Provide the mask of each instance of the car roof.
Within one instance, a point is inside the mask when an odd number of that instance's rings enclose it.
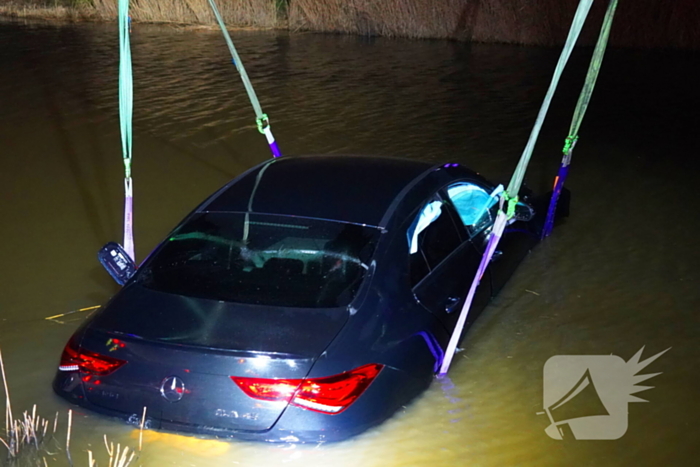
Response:
[[[200,207],[197,211],[220,212],[253,212],[315,218],[378,226],[384,215],[404,188],[435,168],[434,164],[421,161],[382,157],[325,155],[311,156],[285,157],[268,161],[250,170],[231,182]]]

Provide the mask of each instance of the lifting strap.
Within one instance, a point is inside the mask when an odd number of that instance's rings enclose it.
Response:
[[[256,124],[259,132],[265,135],[271,151],[275,158],[282,156],[277,143],[274,138],[271,130],[268,116],[263,112],[255,92],[241,60],[227,30],[222,17],[214,0],[209,0],[210,5],[220,27],[231,54],[233,63],[238,71],[240,75],[252,105],[256,114]]]
[[[592,95],[604,56],[618,0],[610,0],[606,12],[601,29],[589,66],[586,78],[573,115],[568,135],[563,148],[563,157],[555,181],[542,234],[542,238],[549,236],[553,228],[557,203],[567,177],[574,147],[578,139],[578,132]]]
[[[580,33],[592,4],[593,0],[580,0],[565,44],[555,69],[554,74],[527,143],[508,186],[500,199],[499,210],[487,245],[481,260],[480,264],[462,308],[456,325],[447,347],[443,361],[438,376],[444,376],[447,372],[457,348],[477,287],[491,259],[505,228],[508,220],[513,216],[518,199],[518,194],[541,128],[555,91],[562,73]]]
[[[131,57],[129,37],[130,19],[128,14],[129,0],[119,0],[118,9],[118,17],[120,52],[119,81],[119,102],[121,135],[123,159],[125,170],[125,177],[124,238],[123,245],[125,250],[134,261],[135,259],[133,233],[133,185],[131,175],[132,149],[132,126],[133,104],[133,83]]]
[[[119,100],[120,128],[123,160],[125,171],[124,185],[125,189],[124,224],[124,234],[123,247],[130,257],[135,260],[133,232],[133,183],[131,175],[132,155],[133,80],[129,34],[130,30],[129,0],[118,0],[118,19],[120,54],[119,77]],[[233,62],[240,74],[246,90],[256,114],[256,125],[260,133],[264,134],[274,157],[280,157],[281,153],[272,133],[267,115],[263,112],[256,95],[238,54],[230,38],[214,0],[208,0],[211,6],[223,33],[232,56]]]

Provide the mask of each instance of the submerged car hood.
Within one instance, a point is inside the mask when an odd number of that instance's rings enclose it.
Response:
[[[132,283],[120,291],[94,319],[89,328],[152,341],[217,349],[272,354],[301,358],[317,358],[342,328],[348,319],[348,311],[344,308],[327,309],[289,308],[251,305],[189,297],[157,291]]]

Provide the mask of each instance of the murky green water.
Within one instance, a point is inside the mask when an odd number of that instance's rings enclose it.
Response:
[[[608,55],[575,155],[569,185],[573,193],[572,217],[529,256],[495,302],[471,330],[447,380],[437,380],[424,395],[385,424],[345,443],[316,446],[274,446],[146,432],[138,465],[353,466],[555,465],[696,465],[698,457],[700,298],[698,231],[700,222],[695,203],[700,151],[696,128],[700,55],[612,50]],[[96,250],[109,240],[121,240],[122,171],[117,110],[117,33],[115,25],[49,25],[0,22],[0,337],[14,414],[37,407],[48,420],[61,412],[55,444],[64,444],[68,404],[53,395],[50,385],[62,347],[85,313],[70,314],[60,323],[46,317],[103,303],[118,289],[96,261]],[[241,32],[233,36],[284,153],[365,153],[464,163],[494,180],[507,178],[523,148],[558,54],[558,50],[318,35]],[[254,115],[218,32],[135,25],[133,35],[135,86],[134,134],[135,226],[137,257],[142,259],[188,210],[232,177],[269,157],[264,138],[254,129]],[[543,432],[549,423],[543,412],[543,365],[554,355],[617,355],[627,360],[644,345],[644,357],[672,348],[645,372],[664,372],[647,383],[655,388],[639,395],[651,402],[629,404],[629,427],[622,439],[603,441],[554,441]],[[578,51],[564,78],[526,180],[535,190],[550,186],[585,67],[586,51]],[[87,448],[106,466],[102,436],[136,447],[138,433],[122,423],[75,408],[71,448],[76,465],[87,465]],[[49,465],[67,465],[64,454],[50,443]]]

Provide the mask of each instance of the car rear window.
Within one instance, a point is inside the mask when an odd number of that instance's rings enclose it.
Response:
[[[380,231],[376,228],[347,223],[305,218],[251,213],[226,213],[216,212],[199,214],[177,228],[139,270],[135,280],[147,288],[169,293],[202,298],[252,304],[310,308],[347,306],[357,291],[370,261]]]

